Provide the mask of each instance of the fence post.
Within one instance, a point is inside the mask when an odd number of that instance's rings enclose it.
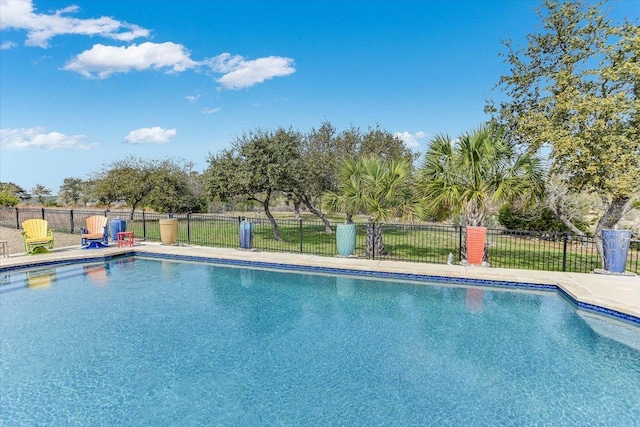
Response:
[[[142,213],[142,217],[143,235],[143,240],[147,241],[146,240],[146,223],[145,210],[143,209]]]
[[[299,235],[300,249],[300,253],[303,253],[303,234],[302,219],[299,219]]]
[[[45,210],[43,206],[41,209],[41,212],[42,220],[45,220]]]
[[[563,249],[562,267],[562,271],[566,273],[567,253],[568,235],[569,234],[565,232],[564,234]]]
[[[19,214],[19,208],[16,207],[15,210],[16,208],[16,228],[19,229],[20,229]]]
[[[190,235],[190,220],[191,214],[189,211],[187,214],[187,244],[189,245],[191,244]]]
[[[74,218],[73,209],[71,209],[70,212],[70,233],[73,234],[74,232]]]
[[[462,260],[462,226],[460,225],[456,225],[456,227],[458,231],[458,262],[461,262]]]

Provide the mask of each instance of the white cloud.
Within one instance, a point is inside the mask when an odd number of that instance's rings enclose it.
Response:
[[[196,102],[198,98],[199,100],[200,95],[189,95],[185,96],[185,99],[191,103],[195,103],[195,100]]]
[[[0,146],[4,149],[13,149],[17,150],[24,149],[47,149],[51,150],[64,149],[70,150],[87,149],[98,144],[87,144],[82,141],[87,137],[84,135],[67,135],[57,132],[52,132],[46,133],[44,127],[38,127],[27,129],[22,128],[18,129],[0,129]]]
[[[79,8],[75,6],[70,6],[50,14],[37,13],[31,0],[0,0],[0,8],[2,12],[0,16],[0,30],[13,29],[27,31],[26,45],[47,48],[50,38],[64,34],[74,34],[92,36],[99,36],[128,42],[140,37],[148,37],[150,33],[147,29],[108,17],[103,17],[92,19],[81,19],[65,16],[67,14],[77,12]]]
[[[276,77],[286,76],[295,72],[293,59],[279,56],[271,56],[248,60],[239,55],[223,54],[200,61],[195,61],[190,58],[190,53],[183,45],[170,42],[160,43],[145,42],[128,46],[109,46],[102,44],[97,44],[72,58],[62,69],[79,73],[86,77],[104,79],[115,73],[125,73],[135,70],[163,70],[167,72],[180,72],[199,67],[205,67],[222,75],[217,81],[222,89],[240,90]],[[31,0],[0,0],[0,30],[27,30],[26,45],[48,48],[50,39],[58,35],[73,34],[88,36],[99,36],[125,42],[130,42],[136,39],[149,37],[150,31],[139,26],[120,21],[110,17],[83,19],[75,18],[69,15],[77,12],[79,7],[71,6],[49,13],[38,13]],[[9,49],[16,46],[13,42],[0,43],[0,49]],[[186,97],[191,103],[196,101],[198,97]]]
[[[15,42],[9,41],[5,41],[0,44],[0,50],[6,50],[11,49],[17,47],[17,45]]]
[[[228,73],[238,68],[244,59],[239,55],[235,55],[232,57],[230,53],[224,53],[215,57],[209,58],[202,62],[207,65],[214,71],[218,73]]]
[[[86,77],[97,77],[103,79],[116,72],[125,73],[133,70],[158,69],[168,68],[169,72],[181,72],[198,64],[191,60],[188,52],[182,45],[169,42],[159,44],[148,42],[138,45],[134,44],[126,47],[117,47],[98,44],[78,55],[67,64],[63,69],[77,72]]]
[[[142,128],[132,131],[125,137],[124,142],[132,144],[163,143],[167,143],[170,139],[176,135],[176,129],[163,129],[159,127],[153,127],[151,128]]]
[[[217,80],[224,89],[240,89],[247,88],[275,77],[288,75],[296,71],[293,65],[293,59],[271,56],[248,61],[237,55],[233,57],[227,53],[199,62],[192,60],[189,52],[184,46],[170,42],[160,43],[145,42],[139,45],[134,44],[126,47],[117,47],[98,44],[76,56],[63,69],[77,72],[88,78],[96,77],[101,79],[109,77],[112,73],[125,73],[132,70],[165,69],[169,72],[180,72],[201,66],[205,66],[216,72],[225,74]],[[199,96],[185,96],[189,102],[195,102]]]
[[[403,132],[397,132],[393,135],[402,141],[407,148],[415,148],[419,146],[419,139],[424,139],[427,135],[424,131],[419,131],[414,134],[405,131]]]
[[[211,114],[219,112],[221,109],[221,107],[218,107],[214,108],[204,108],[202,111],[203,114]]]
[[[297,70],[293,67],[294,61],[290,58],[272,56],[260,58],[253,60],[246,60],[241,56],[238,55],[232,56],[228,53],[224,53],[215,57],[203,61],[203,64],[209,66],[213,71],[225,74],[217,80],[222,88],[235,90],[247,88],[275,77],[285,76],[293,73]]]

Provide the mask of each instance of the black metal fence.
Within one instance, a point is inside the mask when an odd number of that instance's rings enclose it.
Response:
[[[493,267],[556,271],[589,272],[601,267],[594,237],[579,238],[569,233],[496,229],[489,229],[487,233],[487,246],[488,260]],[[458,262],[463,259],[465,237],[465,228],[455,225],[388,223],[381,224],[359,223],[356,227],[356,256],[365,258],[432,263],[446,263],[451,258]],[[38,218],[48,220],[48,226],[58,232],[77,234],[88,217],[98,214],[106,216],[110,219],[125,219],[127,231],[134,231],[136,238],[152,242],[160,242],[160,220],[167,216],[155,213],[100,210],[76,210],[45,208],[0,208],[0,227],[21,228],[21,223],[27,219]],[[276,239],[271,222],[265,218],[250,218],[254,231],[253,248],[264,251],[293,252],[326,256],[336,255],[335,234],[336,223],[331,224],[331,233],[326,232],[324,222],[311,220],[278,219],[277,224],[281,240]],[[239,222],[244,218],[211,214],[183,214],[174,216],[179,219],[178,244],[234,248],[239,248]],[[640,273],[640,241],[637,236],[632,236],[626,267],[627,271]],[[382,227],[384,250],[377,253],[367,249],[366,236],[371,227]]]

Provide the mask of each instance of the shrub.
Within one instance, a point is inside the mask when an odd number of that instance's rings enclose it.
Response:
[[[0,206],[13,207],[19,204],[20,200],[20,198],[16,196],[12,195],[7,192],[0,192]]]
[[[551,210],[545,207],[540,207],[526,212],[521,209],[516,209],[506,203],[500,209],[498,215],[498,220],[505,228],[513,230],[543,231],[562,232],[570,232],[567,226],[557,219]],[[584,221],[574,221],[574,225],[583,232],[589,233],[589,224]]]

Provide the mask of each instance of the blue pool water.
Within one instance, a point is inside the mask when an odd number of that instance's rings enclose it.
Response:
[[[0,274],[1,368],[0,394],[2,426],[194,425],[251,426],[275,425],[296,426],[526,425],[627,426],[640,425],[640,334],[638,328],[581,314],[555,292],[522,292],[403,283],[341,276],[319,275],[155,260],[126,258],[95,265],[73,265],[34,271]]]

